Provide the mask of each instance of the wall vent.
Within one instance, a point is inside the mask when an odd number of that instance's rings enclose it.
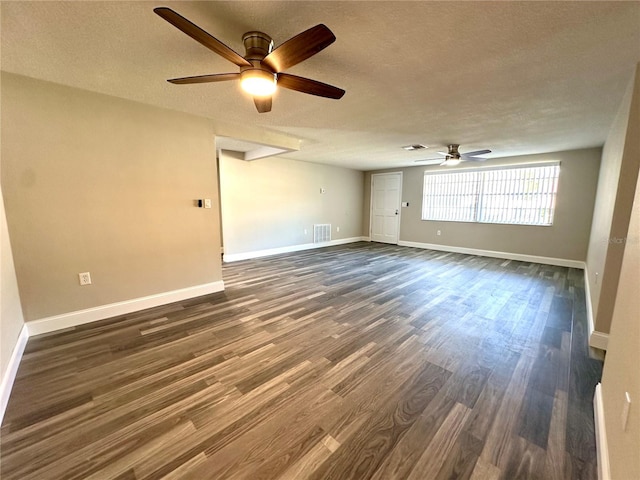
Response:
[[[314,243],[318,243],[327,242],[331,240],[331,224],[314,224]]]

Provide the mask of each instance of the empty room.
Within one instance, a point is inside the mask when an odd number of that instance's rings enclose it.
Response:
[[[0,272],[0,476],[5,480],[93,479],[296,480],[312,479],[639,480],[640,471],[640,2],[284,1],[246,1],[0,1]]]

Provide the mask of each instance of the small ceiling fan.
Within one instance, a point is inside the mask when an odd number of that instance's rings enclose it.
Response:
[[[242,38],[246,53],[243,57],[214,37],[168,7],[158,7],[153,10],[159,16],[198,42],[239,67],[239,72],[204,75],[169,79],[168,82],[175,84],[189,84],[239,80],[243,89],[253,96],[255,105],[259,113],[270,112],[272,107],[272,96],[277,86],[313,95],[339,100],[345,93],[343,89],[314,80],[285,73],[283,71],[311,57],[334,42],[336,38],[329,28],[322,24],[317,25],[293,37],[274,49],[274,43],[270,36],[262,32],[252,31],[245,33]]]
[[[444,161],[439,165],[450,166],[454,166],[459,164],[463,161],[484,161],[487,159],[478,156],[490,153],[492,151],[487,149],[483,150],[479,150],[465,153],[459,153],[459,144],[448,144],[448,152],[436,152],[445,157]],[[422,162],[436,160],[441,160],[437,158],[430,159],[415,160],[415,162]]]

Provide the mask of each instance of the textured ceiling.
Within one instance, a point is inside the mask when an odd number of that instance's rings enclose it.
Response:
[[[300,140],[300,150],[282,155],[287,158],[339,165],[364,170],[413,165],[415,159],[430,157],[448,143],[461,143],[461,152],[489,148],[494,158],[602,145],[640,54],[640,2],[272,2],[268,1],[200,2],[6,2],[2,2],[1,66],[6,71],[212,118],[217,122],[286,135]],[[179,86],[166,83],[166,78],[237,71],[237,67],[214,54],[154,14],[153,7],[163,5],[172,8],[242,54],[242,33],[260,29],[273,37],[276,45],[317,23],[327,24],[338,40],[317,55],[287,71],[335,85],[347,91],[342,100],[329,100],[286,90],[277,92],[272,113],[257,114],[252,102],[234,82]],[[428,145],[430,149],[407,153],[401,146],[416,143]]]

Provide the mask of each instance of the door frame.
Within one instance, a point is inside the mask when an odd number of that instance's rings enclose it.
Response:
[[[370,187],[370,198],[369,221],[369,240],[372,241],[373,216],[374,198],[374,189],[373,187],[374,177],[389,175],[399,175],[399,194],[397,202],[398,220],[396,239],[396,246],[400,241],[400,230],[402,210],[401,203],[402,205],[403,183],[403,171],[394,171],[396,172],[373,173],[371,174]]]

